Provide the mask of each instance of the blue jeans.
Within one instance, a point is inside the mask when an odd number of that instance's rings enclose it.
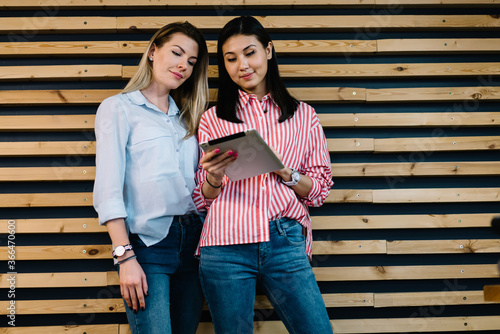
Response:
[[[256,285],[260,284],[277,313],[290,333],[302,333],[329,334],[333,332],[327,311],[310,264],[305,251],[305,239],[302,233],[302,226],[295,220],[285,218],[270,222],[270,242],[224,246],[210,246],[201,248],[200,267],[201,284],[207,300],[216,334],[240,334],[253,333],[254,308]]]
[[[125,304],[126,313],[132,334],[168,334],[172,333],[185,334],[195,333],[200,319],[204,302],[204,298],[199,281],[198,261],[194,256],[199,240],[203,223],[198,215],[175,216],[166,238],[154,245],[147,248],[138,235],[130,234],[130,240],[137,258],[145,273],[148,284],[148,293],[145,310],[139,310],[136,314]]]

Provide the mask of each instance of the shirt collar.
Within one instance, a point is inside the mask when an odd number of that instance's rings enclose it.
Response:
[[[131,102],[137,105],[146,105],[151,108],[157,111],[161,112],[157,107],[148,101],[147,100],[144,95],[140,92],[140,90],[129,92],[124,94],[129,98]],[[179,109],[170,94],[169,96],[169,106],[168,115],[175,115],[180,113]]]
[[[242,106],[245,106],[251,99],[257,100],[257,98],[255,94],[250,94],[240,89],[238,90],[239,94],[239,99]],[[264,102],[269,99],[272,103],[275,103],[273,98],[272,98],[270,92],[263,97],[262,102]]]

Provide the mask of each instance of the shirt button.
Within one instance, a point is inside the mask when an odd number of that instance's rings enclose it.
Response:
[[[176,148],[176,152],[179,152],[181,150],[177,149]]]

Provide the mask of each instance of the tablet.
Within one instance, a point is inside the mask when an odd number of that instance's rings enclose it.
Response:
[[[205,142],[199,144],[202,149],[206,152],[218,148],[222,151],[232,150],[238,153],[237,159],[224,171],[231,181],[236,181],[275,171],[285,168],[280,160],[266,143],[255,129],[251,129],[245,131]]]

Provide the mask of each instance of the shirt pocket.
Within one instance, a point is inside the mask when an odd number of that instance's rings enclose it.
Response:
[[[175,145],[175,138],[167,129],[155,128],[145,128],[131,137],[130,158],[134,160],[134,165],[138,166],[140,182],[147,182],[156,181],[177,176],[180,174]]]

